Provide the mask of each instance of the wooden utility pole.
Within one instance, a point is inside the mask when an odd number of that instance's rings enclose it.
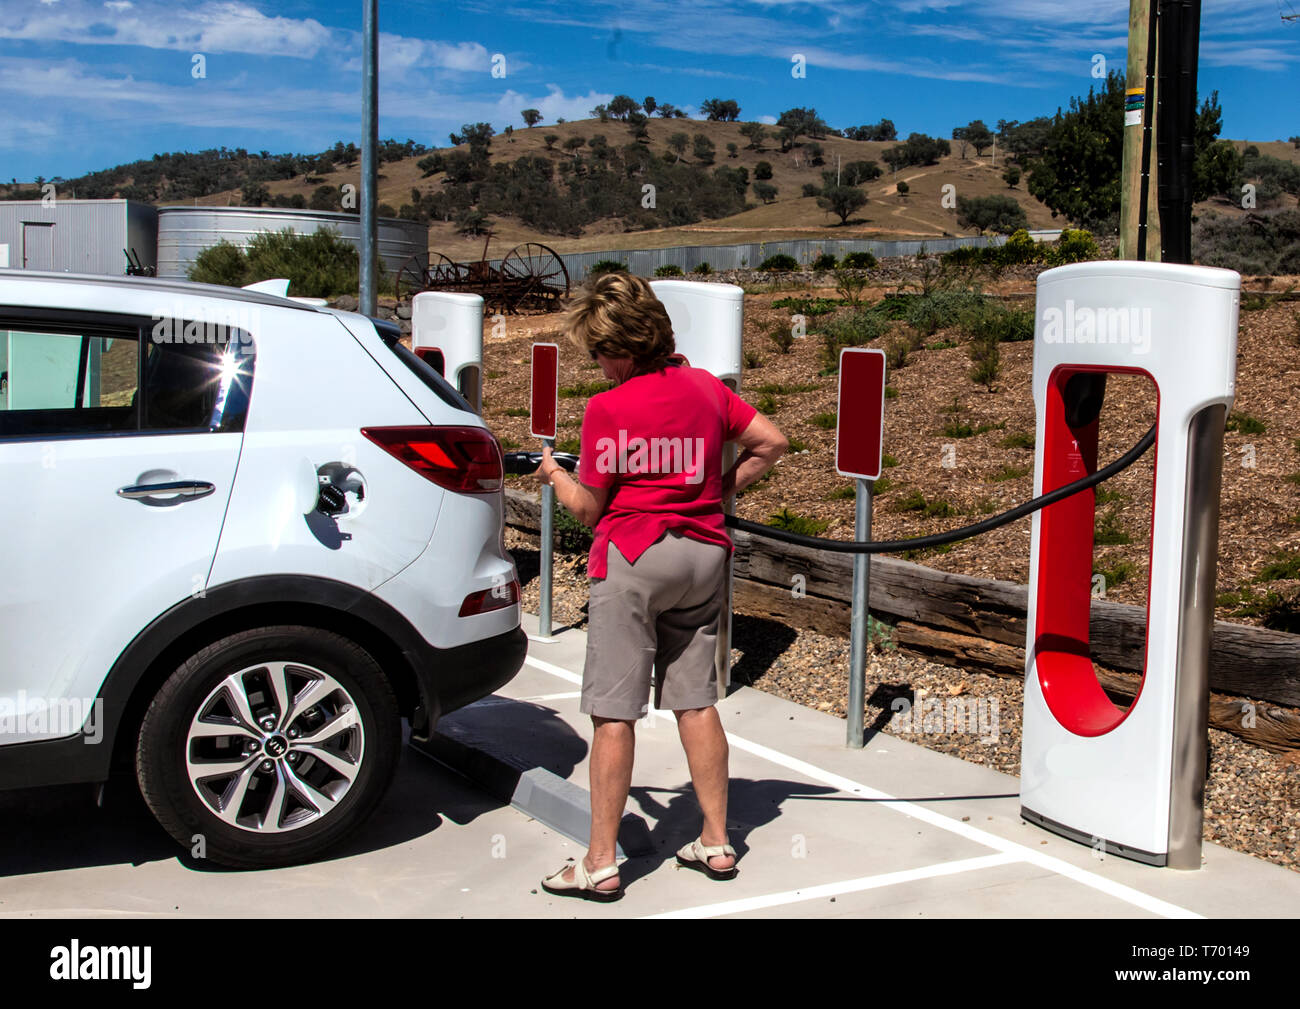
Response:
[[[1126,77],[1126,101],[1123,153],[1120,238],[1120,258],[1130,260],[1142,259],[1160,261],[1161,253],[1155,144],[1155,123],[1157,107],[1156,76],[1156,42],[1154,6],[1157,0],[1130,0],[1129,38]]]

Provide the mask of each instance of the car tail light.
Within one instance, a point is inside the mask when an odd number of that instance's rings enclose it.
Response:
[[[365,427],[361,433],[368,439],[432,482],[449,490],[464,493],[495,493],[503,487],[503,462],[499,445],[495,437],[483,428],[467,426]]]
[[[458,615],[463,617],[482,613],[511,606],[519,601],[521,588],[518,580],[512,579],[509,583],[469,594],[463,602]]]

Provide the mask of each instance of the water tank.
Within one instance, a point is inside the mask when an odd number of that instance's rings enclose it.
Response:
[[[258,233],[288,228],[296,233],[312,234],[322,227],[332,228],[360,250],[361,226],[359,215],[350,213],[263,207],[174,206],[158,208],[158,277],[185,279],[200,252],[223,239],[243,247]],[[379,218],[377,222],[378,251],[386,273],[394,276],[412,255],[428,253],[428,226],[418,222],[392,218]]]

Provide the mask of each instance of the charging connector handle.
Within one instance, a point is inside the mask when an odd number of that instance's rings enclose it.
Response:
[[[834,540],[794,533],[728,515],[724,517],[726,526],[784,542],[840,553],[884,554],[940,546],[985,533],[1018,520],[1054,503],[1093,487],[1125,470],[1143,456],[1156,441],[1156,428],[1154,424],[1138,443],[1122,457],[1095,473],[977,523],[942,533],[902,540],[861,542]]]

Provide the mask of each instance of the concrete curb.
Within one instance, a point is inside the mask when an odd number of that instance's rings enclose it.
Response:
[[[410,742],[411,749],[433,759],[483,788],[495,797],[583,846],[589,843],[591,807],[588,790],[512,754],[496,741],[487,739],[451,719],[442,723],[427,743]],[[626,813],[620,825],[617,855],[623,857],[647,855],[655,851],[645,819],[635,814]]]

